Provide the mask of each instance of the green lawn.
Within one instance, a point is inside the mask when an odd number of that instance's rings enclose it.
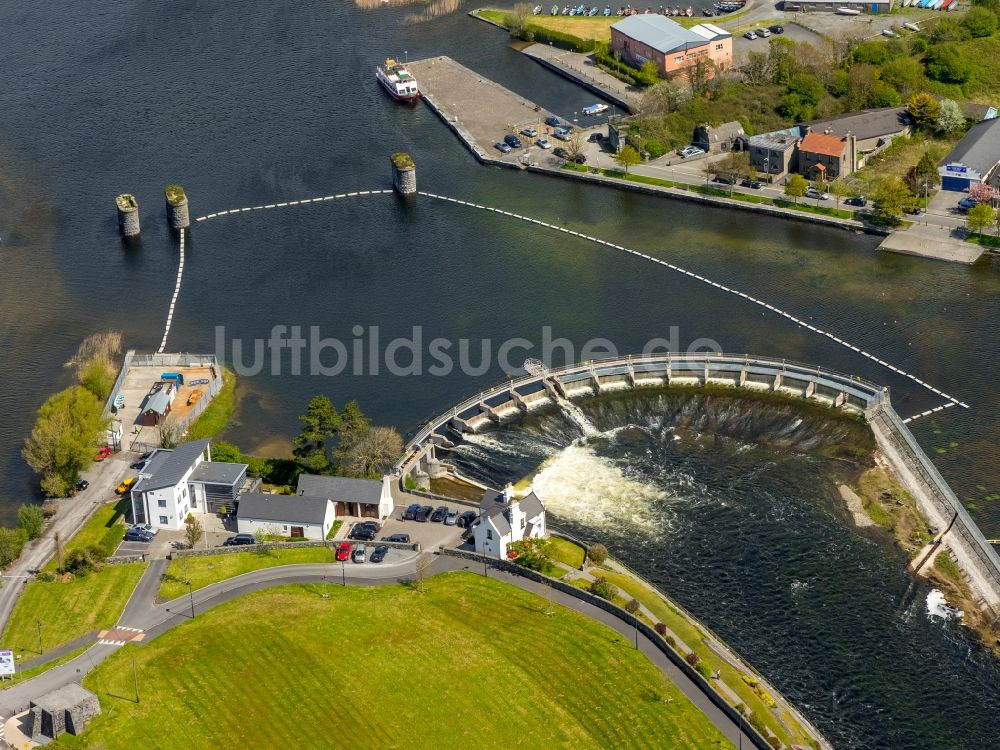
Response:
[[[571,541],[554,536],[550,536],[551,551],[551,555],[554,560],[564,563],[572,568],[577,569],[583,564],[584,554],[583,548]]]
[[[92,630],[112,627],[120,616],[128,599],[146,567],[146,563],[132,563],[123,565],[107,566],[100,571],[64,582],[58,580],[50,582],[36,581],[29,583],[18,600],[6,629],[0,639],[8,647],[30,659],[38,655],[38,621],[42,623],[42,652],[47,652]]]
[[[370,588],[311,585],[288,586],[252,594],[216,608],[142,646],[126,646],[85,679],[84,685],[100,694],[103,712],[79,738],[67,735],[51,747],[100,749],[257,747],[502,748],[710,748],[733,747],[631,643],[604,626],[560,606],[549,616],[544,598],[472,573],[449,573],[426,580],[423,594],[402,585]],[[134,702],[133,655],[138,672],[140,702]]]
[[[126,529],[123,520],[123,515],[128,506],[128,500],[123,498],[114,503],[100,506],[83,526],[78,533],[63,545],[63,556],[73,550],[93,546],[100,548],[104,557],[108,557],[113,554],[122,540]],[[55,572],[58,563],[54,557],[44,568],[49,572]]]
[[[227,368],[223,368],[223,384],[222,388],[188,430],[185,439],[189,441],[213,437],[222,431],[227,425],[234,409],[235,400],[236,377],[234,372]]]
[[[328,563],[334,561],[332,550],[326,547],[302,547],[255,551],[193,557],[178,557],[170,562],[158,595],[161,600],[168,601],[188,593],[188,588],[184,581],[190,580],[195,590],[219,581],[256,570],[283,565],[310,563]]]

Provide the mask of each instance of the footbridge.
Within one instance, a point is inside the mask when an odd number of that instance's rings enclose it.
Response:
[[[456,435],[478,432],[488,424],[515,420],[522,414],[546,404],[560,404],[573,399],[612,391],[648,387],[713,385],[777,393],[800,398],[832,408],[863,414],[890,401],[887,388],[854,376],[787,360],[753,356],[710,353],[637,355],[584,362],[554,369],[535,368],[525,376],[510,380],[470,397],[426,423],[408,443],[395,469],[402,482],[407,477],[424,487],[429,479],[444,476],[447,471],[435,457],[435,446],[450,447]]]

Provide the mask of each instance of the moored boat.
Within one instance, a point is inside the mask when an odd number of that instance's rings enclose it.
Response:
[[[415,103],[420,97],[420,91],[416,80],[404,65],[389,57],[385,62],[385,66],[378,66],[376,70],[376,78],[385,91],[395,100],[407,103]]]

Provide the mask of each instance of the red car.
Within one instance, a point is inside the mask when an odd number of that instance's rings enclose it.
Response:
[[[341,542],[336,549],[336,561],[344,562],[350,559],[351,552],[351,544],[348,542]]]
[[[94,460],[99,462],[104,460],[111,455],[112,452],[109,446],[105,445],[100,447],[96,455]]]

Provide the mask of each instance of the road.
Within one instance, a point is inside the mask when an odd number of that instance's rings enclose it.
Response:
[[[20,557],[4,573],[0,590],[0,632],[4,628],[24,587],[35,571],[39,570],[54,557],[56,548],[55,541],[57,535],[63,544],[79,530],[97,508],[111,500],[116,500],[112,490],[128,473],[130,462],[135,460],[134,454],[122,452],[96,463],[84,476],[90,483],[89,487],[75,496],[56,500],[58,511],[41,537],[25,547]]]
[[[385,568],[336,564],[308,564],[273,567],[247,573],[200,589],[188,595],[160,605],[155,604],[155,598],[166,561],[156,561],[149,566],[127,605],[118,626],[136,628],[145,631],[147,641],[209,609],[249,593],[277,586],[300,583],[323,583],[368,586],[395,584],[421,575],[463,570],[480,573],[539,595],[602,623],[619,633],[627,643],[633,644],[685,694],[734,745],[754,747],[753,740],[725,714],[678,668],[647,638],[613,615],[575,597],[512,574],[492,569],[486,570],[472,561],[441,555],[433,557],[425,553],[408,562]],[[88,673],[118,650],[119,646],[97,643],[81,655],[34,678],[0,692],[0,715],[5,719],[26,709],[31,700],[72,682],[78,682]]]

